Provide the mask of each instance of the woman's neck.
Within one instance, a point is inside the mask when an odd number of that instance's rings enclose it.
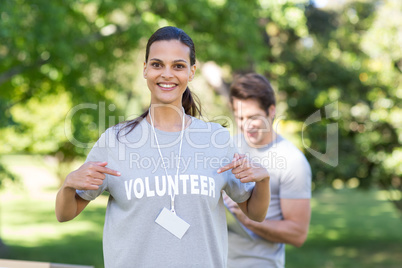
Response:
[[[151,105],[150,110],[147,117],[148,122],[151,123],[150,116],[152,116],[152,120],[155,128],[163,131],[172,132],[177,132],[182,130],[182,124],[183,116],[185,116],[185,126],[188,120],[183,113],[184,111],[181,107],[177,107],[172,105],[164,106],[155,105]]]

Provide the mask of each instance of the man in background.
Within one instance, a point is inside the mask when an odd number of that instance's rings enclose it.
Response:
[[[270,175],[271,195],[271,201],[266,218],[263,222],[256,222],[247,218],[233,201],[226,197],[225,202],[230,210],[244,227],[249,236],[229,230],[229,245],[228,268],[254,267],[285,267],[285,244],[290,244],[299,248],[305,241],[308,233],[311,212],[310,208],[311,188],[311,171],[310,166],[302,152],[290,142],[273,130],[273,122],[275,115],[275,95],[269,81],[262,75],[251,73],[236,78],[230,88],[230,96],[232,107],[237,124],[241,134],[235,140],[239,148],[240,153],[245,154],[253,161],[262,164],[268,171]]]

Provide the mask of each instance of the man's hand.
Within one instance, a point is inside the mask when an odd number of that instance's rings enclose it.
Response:
[[[116,176],[121,176],[120,172],[110,169],[106,167],[107,162],[87,162],[81,166],[81,167],[67,175],[64,185],[67,188],[71,188],[77,190],[97,190],[102,183],[106,176],[105,174]]]
[[[232,172],[238,180],[239,179],[242,183],[251,182],[259,182],[265,179],[269,178],[269,174],[267,170],[259,164],[252,162],[249,158],[244,155],[240,155],[236,153],[231,163],[220,168],[217,172],[220,173],[230,170],[232,170]]]

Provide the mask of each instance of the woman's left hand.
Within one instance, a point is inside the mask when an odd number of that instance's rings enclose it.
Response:
[[[253,162],[247,157],[244,155],[240,155],[236,153],[231,163],[220,168],[217,172],[220,173],[230,170],[232,170],[232,172],[238,180],[239,179],[242,183],[251,182],[259,182],[265,179],[269,178],[269,174],[266,168],[257,163]]]

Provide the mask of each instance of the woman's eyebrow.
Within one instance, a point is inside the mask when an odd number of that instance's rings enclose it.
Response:
[[[182,59],[176,59],[178,60],[174,60],[173,63],[175,63],[182,62],[187,64],[188,62],[186,60]],[[163,61],[157,58],[153,58],[148,61],[164,62]]]
[[[162,60],[155,58],[153,58],[148,61],[152,61],[163,62]]]
[[[187,63],[187,61],[183,59],[180,59],[172,61],[175,63],[182,62]]]

